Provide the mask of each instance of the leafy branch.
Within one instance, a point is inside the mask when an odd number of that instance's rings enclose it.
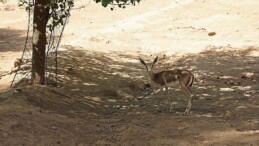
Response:
[[[47,0],[48,2],[44,7],[49,13],[48,19],[48,23],[47,28],[50,30],[48,31],[53,31],[57,25],[64,25],[66,18],[70,16],[70,8],[74,6],[74,0]],[[97,3],[101,2],[102,6],[107,7],[108,5],[112,5],[111,11],[112,10],[113,10],[116,5],[120,8],[126,8],[126,5],[135,5],[137,1],[138,4],[141,0],[93,0]],[[28,0],[19,0],[19,6],[22,7],[22,6],[25,7],[26,11],[31,10],[35,7],[34,6],[33,0],[32,1]]]
[[[56,26],[60,25],[64,25],[66,18],[70,16],[70,8],[74,6],[74,4],[73,0],[54,0],[56,1],[52,1],[45,6],[46,9],[49,9],[49,22],[47,26],[50,32],[54,30]]]
[[[73,0],[48,0],[48,2],[44,7],[49,13],[48,19],[48,23],[47,28],[50,30],[48,31],[52,31],[54,30],[56,26],[60,25],[64,25],[65,21],[65,18],[70,16],[70,8],[74,6],[74,4]],[[34,3],[30,3],[29,0],[19,0],[19,6],[21,7],[25,7],[26,11],[31,10],[34,8]]]
[[[142,0],[93,0],[97,3],[101,2],[102,6],[107,7],[108,5],[112,5],[111,11],[112,10],[113,10],[115,5],[116,5],[120,8],[124,8],[122,9],[126,8],[126,5],[131,5],[135,6],[137,1],[138,3]]]

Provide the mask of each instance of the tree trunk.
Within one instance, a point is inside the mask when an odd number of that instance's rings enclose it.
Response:
[[[33,84],[38,84],[42,85],[45,84],[45,59],[46,41],[46,26],[48,21],[48,17],[49,13],[47,9],[44,8],[44,7],[48,1],[49,0],[35,0],[34,14],[33,21],[33,33],[32,60],[32,74],[31,79]]]

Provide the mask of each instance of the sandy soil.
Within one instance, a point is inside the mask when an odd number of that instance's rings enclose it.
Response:
[[[259,65],[259,11],[258,7],[259,1],[255,0],[238,1],[232,0],[201,0],[165,1],[147,0],[134,7],[129,5],[126,9],[117,9],[112,11],[90,1],[77,1],[69,22],[66,27],[60,48],[59,57],[59,88],[40,86],[27,86],[16,89],[9,89],[14,74],[9,74],[12,69],[15,59],[20,57],[23,49],[27,26],[27,14],[24,9],[18,8],[15,1],[9,1],[4,4],[0,4],[0,136],[0,145],[6,146],[21,145],[43,145],[86,146],[90,145],[111,146],[115,145],[158,146],[166,145],[179,146],[195,145],[200,146],[233,146],[259,146]],[[158,99],[161,95],[156,92],[158,88],[151,83],[151,88],[146,88],[146,84],[150,82],[147,77],[144,66],[139,63],[138,56],[150,62],[157,54],[160,58],[156,70],[163,70],[177,68],[191,70],[196,78],[192,90],[195,95],[192,112],[189,116],[183,115],[187,102],[187,97],[178,88],[170,89],[170,94],[173,98],[173,113],[169,114],[169,106],[165,95],[161,104],[161,113],[155,113]],[[213,31],[215,35],[209,36]]]

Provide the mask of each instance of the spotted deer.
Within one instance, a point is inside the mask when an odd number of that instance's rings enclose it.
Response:
[[[170,99],[169,94],[168,87],[178,82],[178,84],[182,91],[188,95],[188,102],[187,107],[185,111],[185,114],[190,114],[191,108],[192,108],[193,96],[191,91],[190,88],[192,85],[194,80],[194,76],[190,71],[186,70],[175,69],[173,70],[167,70],[158,72],[154,72],[154,66],[158,60],[158,56],[157,56],[151,65],[147,65],[145,61],[141,58],[139,58],[140,61],[146,68],[148,75],[151,80],[151,81],[160,86],[160,89],[161,95],[164,88],[166,89],[169,105],[170,103],[170,108],[169,112],[172,113],[172,110],[173,106],[171,102],[171,97]],[[159,109],[160,104],[159,102],[156,111],[156,112],[160,110]]]

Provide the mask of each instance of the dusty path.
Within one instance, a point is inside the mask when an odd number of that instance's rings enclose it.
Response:
[[[128,9],[111,11],[101,8],[94,4],[90,4],[84,9],[80,11],[75,11],[71,18],[71,22],[77,22],[73,20],[79,17],[83,18],[82,24],[87,24],[74,28],[68,26],[67,32],[73,32],[73,36],[67,33],[70,37],[63,44],[77,45],[87,49],[104,50],[129,50],[140,51],[145,54],[150,53],[162,53],[170,55],[202,52],[208,45],[217,46],[225,46],[229,45],[233,47],[255,46],[259,43],[257,39],[259,35],[258,31],[258,11],[257,9],[258,1],[252,0],[237,3],[234,1],[211,1],[213,0],[203,1],[185,0],[180,2],[170,1],[163,1],[158,4],[151,4],[146,1],[135,7],[129,7]],[[92,9],[97,9],[101,11],[95,11],[95,17],[90,15]],[[215,36],[209,37],[208,32],[216,32]],[[150,3],[156,3],[154,0]],[[142,7],[144,4],[145,8]],[[91,29],[93,27],[96,29]]]

